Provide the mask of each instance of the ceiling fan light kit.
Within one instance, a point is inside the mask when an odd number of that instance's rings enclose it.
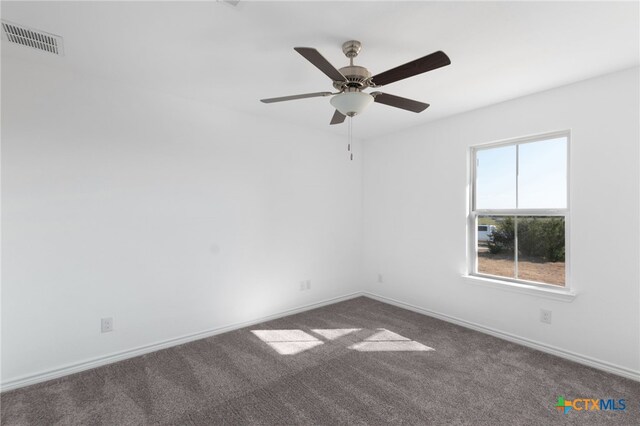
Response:
[[[343,43],[342,48],[344,54],[350,60],[350,64],[338,70],[315,49],[306,47],[296,47],[295,50],[331,79],[338,93],[324,92],[319,92],[274,98],[262,99],[262,103],[270,103],[315,97],[332,96],[330,103],[336,110],[329,124],[341,124],[347,116],[352,117],[362,113],[370,104],[374,102],[418,113],[423,111],[430,105],[425,103],[380,92],[365,93],[361,90],[371,87],[375,88],[436,69],[451,64],[450,60],[444,52],[438,51],[381,73],[373,76],[367,68],[353,64],[363,45],[358,40],[351,40]]]
[[[330,100],[331,105],[342,114],[351,117],[362,113],[370,104],[374,102],[374,97],[370,94],[359,91],[348,92],[340,93],[332,97]]]

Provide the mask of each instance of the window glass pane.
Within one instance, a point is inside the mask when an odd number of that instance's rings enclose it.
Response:
[[[495,209],[516,208],[516,149],[515,145],[481,150],[476,151],[476,209]]]
[[[565,282],[565,217],[536,217],[517,217],[518,279],[564,286]]]
[[[515,240],[514,217],[510,216],[478,216],[478,226],[486,226],[487,231],[478,231],[476,235],[477,257],[477,272],[479,273],[511,278],[515,278],[515,271],[514,248]]]
[[[536,142],[519,144],[518,159],[519,163],[518,190],[518,208],[566,208],[567,178],[567,137],[563,137]]]

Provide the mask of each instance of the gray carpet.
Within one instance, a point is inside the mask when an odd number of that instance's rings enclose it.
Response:
[[[127,425],[150,424],[182,425],[239,424],[311,424],[324,425],[451,424],[512,425],[593,424],[640,425],[640,383],[612,375],[457,326],[362,297],[355,299],[149,354],[74,375],[1,394],[2,425]],[[570,411],[565,415],[554,408],[558,395],[567,398],[607,398],[626,399],[626,411]]]

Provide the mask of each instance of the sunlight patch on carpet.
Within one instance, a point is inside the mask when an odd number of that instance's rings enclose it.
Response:
[[[282,355],[294,355],[323,344],[323,342],[315,337],[301,330],[252,330],[252,333],[275,350]]]
[[[334,340],[338,338],[342,337],[348,334],[356,332],[362,330],[358,328],[352,328],[350,329],[312,329],[311,331],[323,337],[328,340]]]
[[[348,348],[351,349],[362,352],[389,351],[431,351],[435,349],[414,341],[383,328],[379,328],[378,332],[367,338],[363,342],[357,343]]]
[[[370,342],[366,341],[355,344],[348,348],[351,349],[362,352],[387,351],[433,351],[434,349],[417,342],[408,340],[410,341],[382,341]]]
[[[365,339],[365,341],[408,341],[412,340],[390,331],[386,329],[380,328],[377,333]]]
[[[251,332],[281,355],[294,355],[324,344],[324,341],[302,330],[295,329],[287,330],[252,330]],[[417,351],[433,351],[434,349],[384,328],[378,328],[373,334],[362,341],[347,347],[349,349],[361,352]],[[311,329],[312,332],[320,336],[328,342],[334,345],[338,343],[333,341],[349,334],[364,330],[357,328],[346,328],[344,329]]]

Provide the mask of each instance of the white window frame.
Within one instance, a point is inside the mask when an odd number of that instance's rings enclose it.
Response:
[[[477,145],[470,147],[470,191],[468,222],[468,232],[469,276],[501,282],[508,285],[524,285],[535,289],[567,292],[571,292],[570,267],[570,207],[570,156],[571,134],[570,130],[564,130]],[[477,217],[488,215],[521,216],[559,216],[564,217],[565,223],[565,281],[564,286],[500,276],[477,272]],[[519,169],[519,145],[543,141],[561,137],[566,138],[566,209],[517,209]],[[516,209],[475,209],[476,195],[477,151],[516,145]],[[514,252],[514,267],[517,277],[518,259],[517,250]],[[517,226],[516,228],[516,248],[517,246]]]

